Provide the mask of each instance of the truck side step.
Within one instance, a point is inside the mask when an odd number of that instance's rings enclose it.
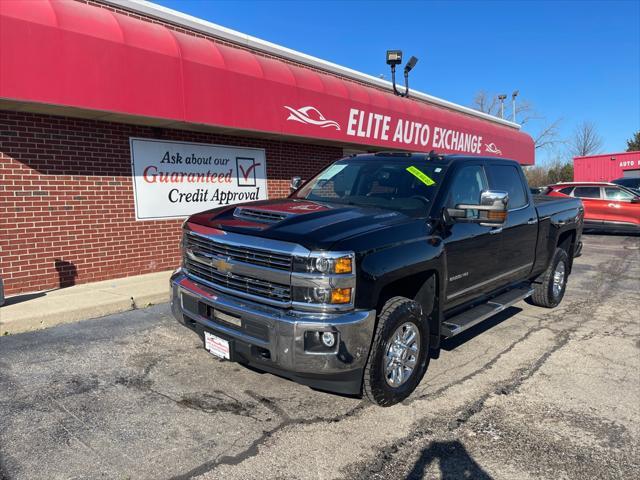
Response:
[[[465,311],[457,315],[447,319],[442,323],[441,334],[446,337],[451,337],[464,331],[520,301],[532,295],[534,289],[529,285],[524,285],[512,289],[475,307]]]

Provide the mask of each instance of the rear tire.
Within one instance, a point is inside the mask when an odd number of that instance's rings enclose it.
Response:
[[[556,248],[552,260],[547,269],[539,280],[539,283],[534,284],[534,292],[531,297],[531,301],[534,305],[547,308],[554,308],[560,303],[565,293],[568,274],[569,260],[566,251],[560,248]]]
[[[410,395],[423,378],[429,362],[429,326],[419,303],[404,297],[393,297],[385,303],[380,314],[370,354],[365,370],[363,382],[363,394],[370,401],[380,406],[387,407],[402,401]]]

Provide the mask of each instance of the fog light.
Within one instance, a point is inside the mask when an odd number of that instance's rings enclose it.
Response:
[[[312,292],[312,299],[314,303],[319,303],[321,304],[330,302],[331,296],[331,290],[327,288],[313,288]]]
[[[335,345],[336,339],[334,333],[330,332],[323,332],[321,338],[323,343],[326,347],[331,348]]]

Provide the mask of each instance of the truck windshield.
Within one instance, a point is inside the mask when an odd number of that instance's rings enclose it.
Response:
[[[314,201],[373,207],[395,210],[413,216],[427,215],[444,174],[445,166],[435,165],[425,161],[416,161],[409,158],[391,158],[387,157],[375,158],[367,157],[362,159],[354,158],[343,159],[331,165],[312,179],[292,196],[294,198],[305,199]]]

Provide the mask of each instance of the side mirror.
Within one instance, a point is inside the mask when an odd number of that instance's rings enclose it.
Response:
[[[507,217],[508,205],[508,193],[503,191],[498,191],[486,190],[481,192],[480,200],[480,204],[459,204],[454,208],[450,208],[446,209],[445,215],[455,221],[460,221],[473,223],[477,223],[488,226],[499,226],[503,225]]]
[[[291,180],[290,185],[290,189],[291,193],[295,192],[302,184],[302,178],[298,176],[294,176]]]
[[[634,197],[629,201],[632,203],[640,203],[640,197]]]

